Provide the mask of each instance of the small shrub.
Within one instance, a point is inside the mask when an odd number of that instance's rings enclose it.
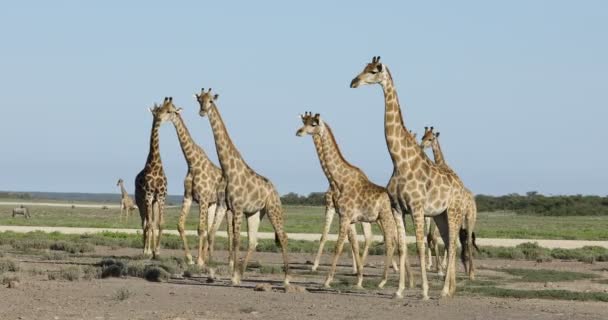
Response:
[[[47,275],[48,279],[51,280],[59,280],[78,281],[80,278],[82,274],[82,270],[77,266],[68,266],[70,267],[63,268],[58,271],[49,271]]]
[[[263,265],[259,267],[259,272],[263,274],[275,274],[282,273],[282,267],[273,265]]]
[[[99,264],[101,267],[101,272],[100,274],[101,278],[115,277],[119,277],[123,276],[127,274],[127,269],[125,265],[122,261],[116,260],[109,258],[104,258]]]
[[[82,275],[82,271],[80,267],[76,266],[72,266],[61,269],[60,273],[60,277],[65,280],[72,281],[78,281]]]
[[[87,266],[83,268],[83,279],[87,280],[98,279],[96,278],[101,278],[101,268],[100,268],[93,266]]]
[[[117,290],[114,295],[114,299],[119,301],[123,301],[127,299],[133,295],[133,292],[126,288],[121,288]]]
[[[144,261],[140,260],[137,260],[133,261],[129,261],[127,264],[127,269],[126,274],[130,276],[141,278],[144,278],[145,274],[146,265]]]
[[[11,282],[19,282],[20,280],[19,276],[15,274],[10,274],[12,275],[4,275],[2,278],[2,282],[1,280],[2,285],[6,285],[10,283]]]
[[[68,256],[65,252],[57,251],[50,251],[44,253],[41,258],[45,260],[65,260],[69,257]]]
[[[159,282],[166,281],[169,279],[170,275],[167,271],[157,266],[147,266],[144,273],[144,278],[149,281],[155,282]]]
[[[84,242],[80,243],[73,243],[65,241],[57,241],[50,244],[49,249],[54,250],[61,251],[65,251],[74,254],[81,253],[90,252],[94,251],[94,246],[89,243]]]
[[[183,274],[184,277],[191,277],[194,275],[200,274],[204,272],[202,271],[206,271],[201,267],[195,264],[193,265],[188,265],[184,271]]]
[[[0,259],[0,274],[4,272],[16,272],[20,270],[20,267],[18,263],[11,259],[7,258],[4,258]]]

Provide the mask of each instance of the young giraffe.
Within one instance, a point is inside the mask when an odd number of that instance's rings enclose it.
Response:
[[[474,247],[478,250],[475,242],[474,231],[477,215],[477,211],[475,199],[473,193],[469,190],[465,188],[464,203],[465,207],[464,216],[463,227],[460,231],[460,239],[463,247],[461,253],[461,262],[462,262],[466,272],[471,280],[474,280],[474,267],[472,249]],[[434,159],[436,165],[445,167],[448,170],[453,171],[446,162],[439,143],[439,132],[433,132],[434,128],[432,127],[425,127],[425,131],[420,144],[423,149],[431,148],[433,153]]]
[[[351,88],[356,88],[362,85],[371,84],[378,84],[383,88],[385,104],[385,136],[388,148],[394,167],[393,173],[387,187],[393,208],[399,213],[394,216],[397,222],[400,247],[400,276],[399,287],[395,295],[401,297],[405,287],[404,262],[403,258],[406,248],[404,239],[405,233],[403,214],[411,212],[415,227],[417,246],[422,279],[422,299],[428,299],[428,283],[426,269],[424,226],[424,216],[432,216],[440,231],[448,252],[448,261],[446,275],[441,296],[452,296],[456,290],[455,265],[455,248],[459,229],[462,223],[463,208],[462,199],[464,188],[458,177],[454,173],[435,165],[426,155],[406,128],[404,123],[393,80],[387,67],[380,63],[379,58],[374,57],[371,62],[367,64],[362,72],[351,81]]]
[[[393,242],[396,230],[389,199],[386,189],[372,183],[362,171],[345,160],[340,151],[330,127],[321,118],[319,114],[313,115],[307,112],[302,118],[304,125],[297,131],[296,136],[312,135],[316,146],[321,145],[317,149],[318,155],[324,165],[326,175],[332,187],[333,194],[340,221],[339,237],[336,243],[332,266],[324,284],[328,288],[333,280],[337,263],[342,251],[347,234],[353,249],[353,254],[356,258],[357,270],[357,287],[362,288],[363,268],[359,254],[358,242],[351,226],[356,222],[378,222],[383,229],[386,252],[383,277],[378,287],[382,288],[386,283],[388,276],[388,270],[391,264],[394,250]],[[406,267],[412,281],[408,263]]]
[[[313,263],[311,271],[316,271],[318,268],[325,244],[336,212],[335,205],[335,200],[333,194],[331,183],[330,182],[330,187],[325,194],[325,222],[320,241],[318,250]],[[362,222],[361,225],[362,225],[365,242],[361,259],[363,265],[364,265],[370,248],[373,241],[372,227],[370,223]],[[353,269],[353,274],[357,272],[355,257],[353,253],[352,257],[353,263],[352,267]],[[317,145],[317,139],[313,138],[318,152],[321,145]],[[324,172],[326,170],[322,159],[320,158],[322,168]],[[351,227],[356,236],[356,228],[354,224]],[[396,271],[396,263],[394,266]]]
[[[232,213],[233,219],[232,238],[233,236],[231,261],[234,265],[233,269],[232,284],[239,284],[241,277],[245,270],[248,260],[255,249],[255,243],[252,247],[252,235],[257,232],[257,225],[249,227],[255,232],[249,232],[249,249],[240,269],[238,265],[241,220],[244,215],[250,218],[256,214],[258,217],[248,221],[248,225],[253,221],[259,221],[266,213],[275,231],[276,240],[281,246],[284,264],[284,284],[289,285],[289,267],[287,249],[287,235],[284,230],[284,215],[279,195],[272,183],[266,178],[258,174],[248,166],[231,140],[224,123],[220,115],[215,102],[218,98],[217,94],[213,95],[210,89],[206,92],[202,89],[200,94],[195,95],[200,106],[200,117],[208,117],[211,125],[216,145],[218,156],[224,177],[227,181],[226,192],[227,207]]]
[[[126,190],[124,186],[124,182],[122,178],[120,178],[117,183],[117,186],[120,186],[121,190],[121,200],[120,209],[121,207],[120,218],[122,222],[123,211],[125,214],[125,221],[127,221],[130,217],[130,211],[135,209],[135,203]]]
[[[427,271],[431,271],[434,266],[436,271],[439,275],[443,275],[443,265],[447,260],[447,252],[448,251],[444,250],[444,258],[442,261],[439,256],[439,244],[437,240],[440,235],[438,230],[433,220],[429,217],[425,217],[425,231],[428,248],[426,249],[427,253]],[[418,134],[409,129],[409,132],[413,137],[415,141],[417,139],[417,135]],[[435,252],[435,259],[433,262],[432,248]]]
[[[182,207],[177,228],[183,243],[187,262],[193,264],[192,256],[190,253],[187,238],[185,232],[185,223],[193,200],[199,205],[199,223],[198,230],[199,240],[197,265],[205,266],[205,256],[209,251],[209,259],[211,259],[215,235],[226,213],[225,200],[225,185],[220,168],[214,165],[207,156],[203,149],[194,142],[181,116],[182,108],[176,108],[172,103],[165,108],[159,111],[162,121],[171,121],[175,127],[180,145],[188,166],[188,171],[184,181],[184,193]]]
[[[159,106],[155,104],[150,110],[153,115],[153,120],[150,141],[150,149],[144,169],[135,177],[135,200],[139,209],[142,222],[143,236],[144,245],[143,254],[146,255],[152,254],[153,258],[159,254],[160,246],[160,238],[162,230],[164,207],[167,190],[167,181],[162,164],[159,147],[159,130],[161,123],[168,115],[164,111],[172,106],[172,98],[165,97],[163,104]],[[156,229],[158,229],[158,237],[156,237]]]

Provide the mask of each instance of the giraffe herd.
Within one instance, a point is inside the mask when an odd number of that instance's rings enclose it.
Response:
[[[346,239],[350,240],[353,256],[353,270],[357,275],[356,287],[362,287],[364,262],[371,242],[371,223],[378,223],[384,236],[385,255],[383,277],[378,287],[382,288],[387,282],[390,265],[399,271],[399,282],[395,297],[402,297],[406,282],[410,288],[414,287],[414,279],[407,255],[404,215],[411,215],[414,225],[421,277],[422,299],[428,299],[427,263],[430,268],[431,254],[427,250],[427,237],[435,250],[435,269],[440,272],[445,268],[444,284],[440,296],[453,296],[456,289],[456,251],[457,239],[462,243],[461,259],[469,278],[474,279],[474,270],[472,248],[476,248],[474,230],[476,219],[476,210],[474,197],[454,171],[446,163],[433,128],[426,128],[420,143],[406,125],[391,74],[387,66],[380,62],[380,57],[374,57],[350,83],[351,88],[377,84],[382,88],[384,96],[384,129],[387,146],[394,167],[392,175],[386,187],[373,184],[363,171],[346,160],[342,154],[330,126],[320,115],[307,112],[301,115],[302,125],[296,132],[297,136],[311,135],[323,172],[328,180],[329,188],[326,194],[326,221],[318,251],[312,269],[317,269],[329,228],[335,214],[339,216],[339,231],[330,270],[323,285],[330,287]],[[156,105],[150,109],[153,116],[149,154],[144,168],[135,179],[135,201],[140,212],[143,233],[144,255],[159,256],[167,183],[162,164],[159,147],[159,129],[162,123],[170,122],[174,125],[188,168],[184,183],[184,196],[177,229],[183,242],[185,258],[190,264],[194,263],[185,234],[185,221],[193,201],[199,203],[198,250],[196,264],[204,266],[211,260],[215,234],[226,216],[229,241],[229,264],[232,274],[232,284],[239,284],[248,262],[256,248],[259,223],[264,216],[268,217],[274,229],[276,241],[282,252],[284,267],[284,284],[289,285],[288,237],[284,227],[285,216],[278,193],[272,182],[252,169],[243,158],[230,137],[217,105],[218,97],[210,88],[194,95],[199,105],[199,116],[209,118],[220,166],[210,161],[204,150],[194,142],[180,113],[182,109],[175,106],[171,97],[166,97],[161,105]],[[241,264],[239,258],[240,228],[244,217],[248,222],[248,249]],[[121,205],[128,213],[134,206],[120,179],[118,183],[123,195]],[[366,242],[361,256],[355,227],[355,223],[362,223]],[[446,253],[443,261],[439,261],[437,234],[442,237]],[[433,148],[434,162],[425,154],[425,148]],[[395,247],[398,253],[398,264],[393,262]]]

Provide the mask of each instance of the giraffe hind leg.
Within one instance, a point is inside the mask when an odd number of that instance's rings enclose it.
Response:
[[[284,285],[289,285],[289,261],[287,249],[288,243],[288,238],[286,233],[284,230],[284,216],[280,201],[278,194],[274,191],[269,202],[266,205],[265,211],[274,229],[280,244],[283,258],[284,268]]]

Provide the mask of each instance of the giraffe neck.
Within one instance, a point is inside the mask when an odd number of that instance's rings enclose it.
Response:
[[[156,163],[161,164],[161,160],[159,142],[159,130],[161,123],[161,121],[154,118],[151,131],[150,140],[150,147],[146,165],[151,165]]]
[[[120,185],[121,189],[121,193],[123,198],[126,197],[128,197],[128,193],[125,188],[124,185],[124,183],[121,183]]]
[[[330,128],[327,124],[324,124],[324,130],[319,134],[322,142],[322,150],[323,152],[322,157],[326,167],[329,174],[328,178],[331,182],[335,183],[338,188],[342,189],[345,185],[349,184],[356,178],[362,175],[364,176],[360,169],[354,166],[345,160],[335,140],[335,138]]]
[[[192,166],[196,159],[200,159],[203,161],[210,161],[203,149],[198,146],[193,140],[180,114],[176,114],[171,120],[175,127],[182,151],[187,162],[189,166]]]
[[[435,138],[432,144],[432,149],[434,157],[434,160],[435,164],[440,165],[445,165],[446,163],[438,140],[435,136]]]
[[[313,135],[313,140],[318,157],[320,161],[320,164],[324,173],[328,179],[330,185],[333,189],[335,187],[335,183],[331,181],[331,176],[325,160],[324,158],[323,149],[323,142],[321,137],[318,133]]]
[[[422,151],[418,146],[412,134],[407,129],[404,122],[398,98],[390,72],[387,67],[388,79],[381,83],[383,90],[385,102],[385,136],[389,152],[395,168],[400,161],[405,160],[406,162],[411,161],[417,157],[421,157],[425,158]]]
[[[234,145],[227,131],[224,123],[215,105],[212,105],[208,113],[208,116],[214,137],[217,152],[220,164],[224,175],[230,176],[232,172],[238,172],[233,170],[244,167],[248,167],[247,165]]]

